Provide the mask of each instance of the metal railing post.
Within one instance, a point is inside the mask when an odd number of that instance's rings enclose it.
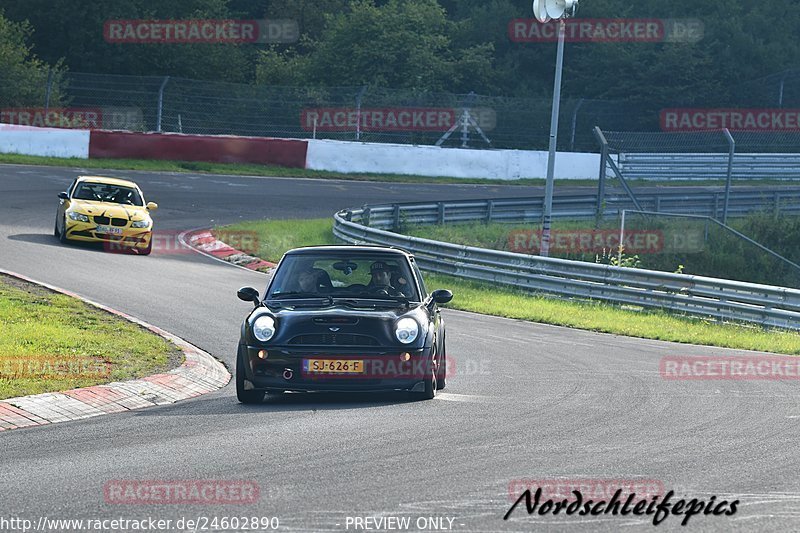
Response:
[[[603,206],[605,190],[605,183],[607,171],[607,165],[606,161],[609,156],[608,142],[599,127],[595,126],[593,131],[596,138],[600,144],[601,148],[600,167],[599,174],[597,198],[596,211],[596,217],[598,220],[602,218],[603,214]]]
[[[727,224],[731,183],[732,179],[733,162],[735,153],[735,141],[729,130],[726,127],[723,131],[729,143],[729,152],[725,193],[722,223]]]
[[[618,262],[617,266],[621,266],[622,260],[623,244],[624,240],[625,222],[626,210],[623,209],[621,217],[620,236],[619,244],[618,249]]]
[[[161,133],[162,129],[162,118],[163,100],[163,96],[164,90],[169,80],[169,76],[164,78],[164,79],[159,89],[158,99],[157,118],[157,127],[156,131]]]

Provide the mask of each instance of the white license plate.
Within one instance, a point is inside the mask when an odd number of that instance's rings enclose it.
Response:
[[[100,233],[114,235],[122,235],[122,228],[113,227],[109,226],[99,226],[95,230],[96,233]]]

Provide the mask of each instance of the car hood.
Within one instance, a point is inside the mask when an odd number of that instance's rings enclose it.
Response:
[[[139,220],[149,217],[148,212],[146,208],[141,206],[133,206],[104,202],[81,200],[72,200],[70,206],[72,210],[91,216],[103,216],[133,220]]]

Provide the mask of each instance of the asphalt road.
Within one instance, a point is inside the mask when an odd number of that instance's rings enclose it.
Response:
[[[682,529],[679,517],[668,517],[658,530],[735,531],[797,530],[800,526],[800,400],[798,381],[666,381],[659,376],[659,358],[669,355],[742,354],[746,352],[625,338],[446,310],[449,355],[459,364],[444,394],[430,402],[410,402],[405,395],[294,395],[253,407],[237,404],[233,386],[174,406],[0,433],[0,518],[55,519],[171,519],[207,517],[279,517],[279,531],[358,531],[348,517],[410,517],[413,532],[417,521],[439,516],[452,531],[652,530],[652,517],[528,516],[520,507],[508,522],[501,519],[511,505],[507,487],[518,479],[650,479],[686,498],[741,500],[735,516],[696,516]],[[0,169],[0,267],[63,287],[167,329],[210,352],[232,368],[240,321],[248,309],[234,294],[244,284],[263,288],[266,278],[192,253],[155,253],[149,257],[109,254],[93,247],[60,245],[52,235],[56,196],[80,170],[2,165]],[[388,200],[508,197],[531,192],[504,186],[398,184],[113,172],[137,180],[150,200],[158,201],[157,227],[178,230],[255,218],[323,217],[341,208]],[[260,490],[256,502],[233,505],[180,504],[148,505],[106,503],[103,488],[116,481],[179,479],[254,482]]]

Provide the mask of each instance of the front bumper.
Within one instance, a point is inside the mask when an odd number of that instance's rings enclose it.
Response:
[[[362,350],[357,352],[335,348],[328,350],[299,350],[295,347],[266,349],[268,355],[265,359],[259,358],[258,353],[264,347],[244,346],[245,377],[255,389],[295,391],[366,391],[419,390],[425,378],[429,376],[432,363],[430,347],[404,352],[393,347],[388,351]],[[304,362],[309,359],[333,359],[341,361],[363,361],[364,367],[363,373],[325,374],[310,372]],[[401,356],[405,352],[410,357],[404,362]]]
[[[122,232],[119,234],[108,234],[97,232],[98,225],[92,222],[82,222],[73,220],[67,217],[65,229],[67,239],[74,241],[102,243],[106,244],[110,247],[129,248],[137,248],[144,249],[149,246],[152,236],[152,228],[131,228],[128,226],[118,228]]]

